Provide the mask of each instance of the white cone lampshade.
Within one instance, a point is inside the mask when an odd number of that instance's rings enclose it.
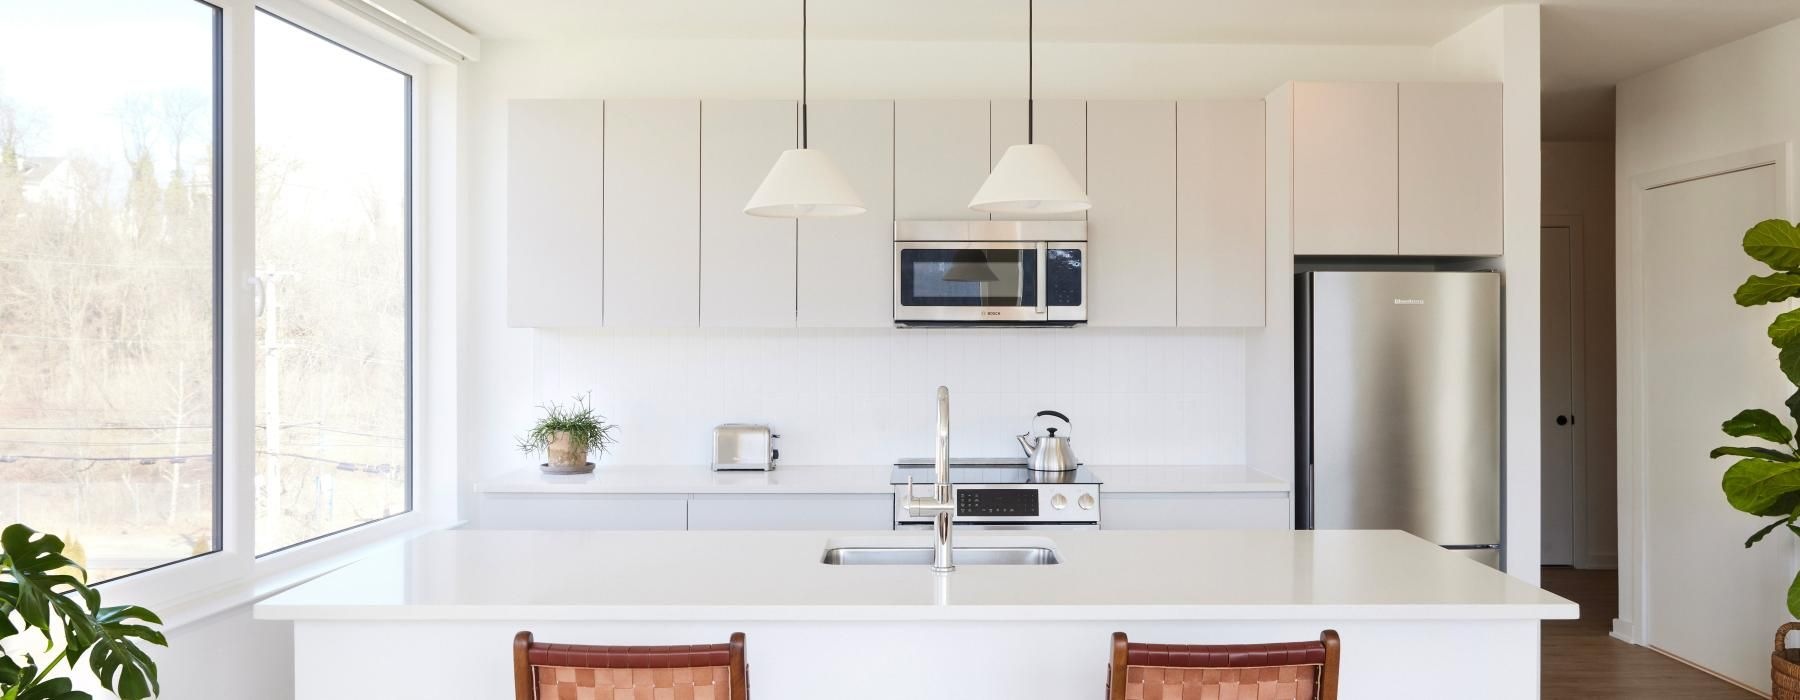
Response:
[[[1052,147],[1041,143],[1010,146],[969,204],[970,209],[992,213],[1023,214],[1066,213],[1087,210],[1091,206],[1087,195]]]
[[[821,151],[801,148],[784,151],[746,205],[744,211],[751,216],[782,218],[816,218],[860,215],[866,211],[863,201],[827,154]]]

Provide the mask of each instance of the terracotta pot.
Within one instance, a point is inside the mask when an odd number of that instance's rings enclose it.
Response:
[[[595,466],[587,460],[587,445],[575,442],[567,432],[555,433],[546,450],[547,462],[542,468],[545,473],[566,474],[578,474],[591,472]]]
[[[1787,636],[1790,631],[1800,630],[1800,622],[1789,622],[1779,627],[1774,642],[1774,651],[1771,657],[1772,687],[1771,700],[1800,700],[1800,649],[1788,648],[1786,642]]]

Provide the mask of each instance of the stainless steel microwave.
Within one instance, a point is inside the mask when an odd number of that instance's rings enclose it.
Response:
[[[896,221],[894,248],[894,321],[898,326],[993,325],[1066,326],[1086,323],[1086,280],[1087,234],[1085,221],[969,221]]]

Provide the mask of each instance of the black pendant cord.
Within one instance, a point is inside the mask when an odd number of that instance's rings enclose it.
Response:
[[[807,62],[808,57],[807,46],[807,0],[802,0],[802,103],[800,107],[800,115],[802,131],[801,136],[801,149],[806,149],[808,145],[808,134],[809,130],[807,108]]]
[[[1028,136],[1027,145],[1034,144],[1035,114],[1035,83],[1034,60],[1034,14],[1035,0],[1028,0]]]

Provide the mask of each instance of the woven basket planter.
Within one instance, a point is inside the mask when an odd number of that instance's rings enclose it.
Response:
[[[1772,670],[1772,691],[1771,700],[1800,700],[1800,649],[1789,648],[1786,643],[1788,632],[1800,630],[1800,622],[1789,622],[1779,628],[1774,640],[1774,651],[1771,656]]]

